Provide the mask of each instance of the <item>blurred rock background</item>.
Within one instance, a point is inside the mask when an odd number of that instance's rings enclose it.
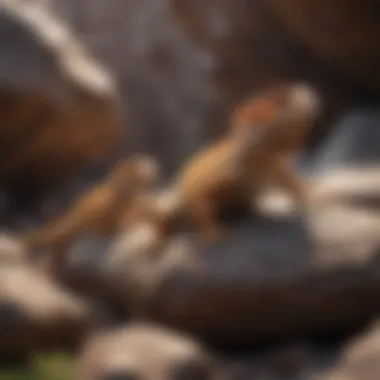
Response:
[[[35,199],[46,200],[44,189],[52,190],[60,208],[92,181],[102,176],[111,162],[125,154],[148,152],[157,157],[168,175],[172,174],[192,152],[220,134],[227,125],[229,112],[244,97],[275,79],[298,79],[310,82],[321,92],[327,106],[308,143],[307,157],[322,173],[330,165],[347,168],[353,163],[379,162],[380,145],[377,106],[380,86],[378,37],[380,33],[380,5],[375,1],[237,0],[19,0],[17,6],[36,4],[52,10],[57,18],[67,23],[71,41],[82,43],[89,53],[70,51],[78,60],[64,68],[56,64],[51,50],[15,27],[9,24],[8,16],[0,15],[0,108],[3,118],[1,131],[2,155],[0,172],[3,188],[11,195],[3,201],[2,225],[7,229],[19,223],[11,208],[11,217],[5,213],[10,200],[17,209]],[[217,247],[198,269],[186,261],[196,248],[184,238],[172,243],[162,263],[141,260],[133,249],[123,248],[130,255],[123,264],[111,262],[119,248],[92,238],[75,246],[72,263],[64,270],[65,283],[42,277],[22,261],[23,249],[7,238],[1,241],[0,316],[0,359],[29,355],[48,348],[70,349],[96,328],[97,322],[107,326],[109,319],[126,320],[136,293],[148,291],[148,311],[151,318],[211,341],[218,335],[223,342],[269,340],[269,346],[240,351],[231,346],[216,349],[222,361],[222,374],[232,379],[352,379],[373,380],[380,371],[377,350],[378,328],[376,324],[354,338],[346,332],[376,318],[379,312],[378,212],[353,206],[344,197],[372,195],[378,197],[380,186],[367,179],[378,177],[378,169],[368,172],[348,170],[340,177],[329,173],[318,182],[321,194],[327,189],[345,201],[323,208],[318,201],[311,217],[318,245],[314,247],[297,217],[255,228],[254,232],[238,225],[232,228],[233,236],[227,248]],[[88,358],[85,346],[83,356],[86,365],[98,364],[101,380],[116,379],[106,365],[122,352],[142,352],[135,339],[117,343],[117,331],[109,340],[110,349],[101,351],[106,368]],[[57,379],[65,370],[56,368],[54,354],[31,360],[37,374],[30,369],[19,378]],[[47,122],[31,136],[17,124],[20,107],[29,112],[29,103],[32,110],[49,110]],[[162,363],[178,363],[169,349],[155,362],[147,362],[137,379],[150,380]],[[74,75],[99,70],[84,84]],[[16,379],[17,372],[3,372],[0,379]],[[42,212],[38,203],[31,214],[35,217]],[[212,378],[199,372],[192,379]],[[103,78],[103,88],[93,78]],[[131,378],[124,371],[119,380]],[[66,74],[73,79],[62,85]],[[34,104],[36,88],[41,95]],[[165,379],[183,379],[165,374]],[[335,339],[338,332],[344,339]]]
[[[176,169],[181,161],[201,144],[217,134],[225,123],[223,110],[218,91],[210,84],[210,77],[217,63],[213,53],[199,46],[190,39],[178,24],[166,1],[154,0],[113,0],[109,2],[84,0],[79,2],[71,1],[51,1],[47,2],[67,21],[100,61],[105,63],[114,75],[121,90],[129,129],[125,141],[126,150],[133,152],[142,151],[154,153],[168,170]]]
[[[24,3],[37,3],[51,8],[66,22],[99,62],[109,69],[120,89],[125,132],[124,152],[150,152],[157,156],[168,174],[172,174],[193,151],[221,133],[225,127],[230,110],[244,97],[274,79],[291,78],[310,81],[320,90],[326,101],[326,109],[308,144],[310,149],[316,145],[342,113],[354,105],[372,104],[379,94],[378,54],[374,46],[379,27],[377,23],[378,4],[372,1],[361,4],[354,0],[349,3],[337,0],[324,6],[295,1],[284,6],[280,1],[219,0],[206,2],[187,0],[110,0],[106,3],[99,0],[64,1],[56,0],[31,0]]]
[[[372,44],[379,31],[376,15],[379,11],[377,2],[372,1],[362,5],[356,1],[337,1],[317,5],[299,1],[290,2],[285,5],[280,1],[261,0],[257,1],[233,0],[204,1],[180,0],[165,1],[159,0],[94,2],[90,0],[78,2],[50,0],[50,2],[101,60],[117,75],[128,110],[128,120],[133,126],[128,142],[130,149],[146,150],[156,153],[168,169],[176,168],[183,159],[203,142],[215,136],[225,127],[227,114],[236,103],[256,89],[277,78],[292,78],[311,81],[324,94],[329,112],[334,113],[351,104],[367,103],[379,94],[378,53]],[[169,149],[166,142],[170,139],[176,141]]]
[[[378,3],[371,1],[363,5],[354,0],[349,3],[337,0],[322,7],[296,1],[284,6],[281,2],[269,1],[222,0],[206,2],[187,0],[111,0],[106,3],[98,0],[65,1],[55,0],[31,0],[24,2],[42,4],[52,9],[66,22],[99,62],[109,69],[120,89],[125,132],[124,152],[147,151],[157,156],[168,174],[173,173],[194,150],[221,133],[225,127],[230,110],[242,99],[256,89],[275,79],[290,78],[306,80],[314,84],[322,93],[326,101],[325,112],[309,143],[313,147],[342,113],[353,105],[369,104],[375,101],[379,92],[378,56],[373,40],[379,29],[375,16],[378,12]]]

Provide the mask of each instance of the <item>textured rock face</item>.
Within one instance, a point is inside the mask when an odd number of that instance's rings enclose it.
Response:
[[[241,0],[216,0],[205,3],[200,0],[170,0],[173,12],[183,27],[194,40],[214,53],[218,65],[214,73],[215,84],[221,91],[227,103],[230,107],[253,90],[274,79],[291,78],[303,79],[315,84],[323,94],[327,105],[325,118],[322,119],[315,136],[327,127],[322,123],[331,118],[344,107],[359,100],[358,97],[371,92],[380,93],[378,68],[379,62],[379,52],[376,44],[379,28],[376,16],[379,5],[372,1],[364,5],[358,0],[349,1],[337,0],[321,3],[311,1],[295,1],[286,2],[274,0],[247,1]]]
[[[356,0],[346,1],[340,0],[319,2],[294,0],[285,3],[280,0],[267,0],[270,8],[286,25],[294,34],[295,38],[303,44],[308,46],[315,57],[329,63],[333,67],[350,77],[357,82],[379,93],[380,89],[380,76],[376,69],[380,63],[379,51],[374,42],[376,37],[380,33],[380,28],[377,19],[377,15],[380,10],[379,4],[375,1],[369,1],[364,4]]]
[[[315,84],[324,95],[327,106],[325,118],[331,117],[362,95],[377,88],[370,75],[377,75],[376,43],[361,41],[377,31],[378,26],[369,19],[372,11],[370,2],[358,12],[354,1],[342,12],[338,11],[342,3],[338,0],[328,4],[331,25],[344,32],[353,14],[360,16],[355,22],[352,33],[360,29],[357,40],[347,38],[342,45],[339,37],[345,33],[331,33],[324,27],[315,26],[316,20],[306,23],[314,31],[300,35],[298,23],[304,28],[302,16],[307,20],[309,3],[292,3],[285,11],[281,2],[258,1],[254,2],[223,0],[205,2],[196,0],[148,0],[110,1],[36,0],[33,2],[48,4],[67,22],[95,55],[115,74],[120,88],[128,122],[128,135],[125,142],[126,152],[147,151],[158,156],[167,174],[176,169],[190,153],[221,132],[226,125],[228,113],[237,101],[273,78],[287,77],[308,80]],[[340,44],[336,51],[332,48],[325,54],[318,41],[328,35],[328,42],[333,46]],[[318,15],[324,8],[313,9],[314,5],[310,3],[310,8]],[[346,61],[355,67],[343,69]],[[362,55],[367,59],[351,59]]]
[[[379,76],[375,69],[379,63],[379,57],[375,42],[379,29],[375,14],[379,10],[377,2],[369,2],[364,5],[355,0],[348,2],[338,0],[317,4],[311,1],[296,0],[284,3],[279,0],[261,0],[253,2],[226,0],[216,0],[205,4],[201,1],[179,0],[171,0],[174,12],[188,32],[199,42],[215,50],[220,55],[222,66],[229,70],[231,83],[242,84],[245,77],[247,89],[262,77],[265,82],[270,76],[297,75],[308,76],[313,80],[312,70],[317,68],[314,79],[323,80],[323,65],[320,61],[328,63],[325,67],[334,76],[354,81],[379,93]],[[241,81],[238,80],[239,68]],[[358,57],[366,59],[364,63]]]
[[[1,138],[0,179],[13,194],[33,198],[33,190],[41,190],[50,185],[56,185],[67,179],[72,173],[101,158],[115,145],[122,132],[122,121],[114,83],[108,72],[100,67],[76,39],[67,27],[44,7],[16,0],[4,1],[0,19],[1,36],[0,41],[0,90]]]
[[[141,323],[132,323],[128,326],[119,328],[104,332],[100,332],[88,341],[84,348],[80,362],[80,379],[86,380],[103,379],[122,379],[131,378],[141,380],[147,380],[192,379],[216,380],[215,374],[216,370],[213,366],[213,361],[205,349],[197,342],[176,332],[153,325]]]
[[[209,75],[214,69],[214,60],[212,54],[195,45],[184,34],[171,15],[167,1],[160,0],[110,0],[106,2],[95,0],[72,1],[50,0],[51,5],[73,28],[94,53],[114,72],[121,90],[128,122],[128,134],[125,144],[127,152],[146,151],[158,156],[166,172],[172,171],[192,152],[200,145],[219,132],[223,125],[224,110],[220,107],[219,96],[214,90],[209,81]]]

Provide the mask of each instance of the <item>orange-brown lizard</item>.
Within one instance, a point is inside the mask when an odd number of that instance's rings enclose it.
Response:
[[[138,199],[134,206],[126,216],[127,223],[135,223],[139,218],[154,224],[162,237],[167,236],[174,221],[180,216],[192,222],[204,242],[213,241],[221,235],[222,230],[218,221],[220,212],[242,206],[247,208],[253,199],[257,199],[258,194],[268,181],[274,180],[287,189],[296,199],[299,204],[304,205],[307,198],[306,184],[299,180],[288,165],[287,158],[299,150],[321,106],[319,96],[311,87],[301,83],[276,85],[263,91],[238,107],[232,116],[230,128],[222,138],[199,152],[180,170],[172,185],[172,200],[162,207],[163,201],[153,196]]]
[[[120,218],[124,210],[129,207],[134,197],[152,187],[158,177],[159,171],[158,166],[154,160],[146,156],[136,156],[117,164],[104,181],[91,188],[76,200],[67,212],[48,225],[36,230],[28,231],[21,237],[26,246],[31,248],[40,247],[47,250],[49,265],[56,269],[61,265],[73,237],[78,234],[84,232],[105,236],[110,236],[118,231]]]

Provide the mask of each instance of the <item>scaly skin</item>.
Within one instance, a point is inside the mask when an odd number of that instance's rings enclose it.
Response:
[[[289,191],[300,205],[304,207],[307,197],[307,185],[298,179],[287,164],[288,157],[300,150],[307,134],[312,127],[312,123],[319,110],[319,99],[316,93],[306,85],[297,83],[274,86],[263,91],[238,107],[232,116],[230,128],[224,137],[197,153],[180,171],[172,186],[176,200],[163,213],[153,197],[135,203],[133,210],[129,215],[129,223],[144,220],[154,224],[163,240],[170,232],[170,225],[180,214],[194,225],[202,242],[213,242],[221,236],[223,231],[218,222],[218,218],[221,212],[238,206],[249,207],[251,200],[257,198],[259,192],[267,181],[275,181]]]

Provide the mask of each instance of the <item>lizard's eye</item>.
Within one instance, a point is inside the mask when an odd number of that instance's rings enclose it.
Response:
[[[288,105],[289,101],[289,91],[285,87],[281,87],[280,89],[279,87],[275,94],[274,99],[273,99],[277,106],[278,107],[284,107]]]
[[[253,109],[253,121],[257,123],[262,123],[267,122],[273,117],[274,113],[274,105],[272,101],[268,99],[262,99],[264,100],[259,100]]]

